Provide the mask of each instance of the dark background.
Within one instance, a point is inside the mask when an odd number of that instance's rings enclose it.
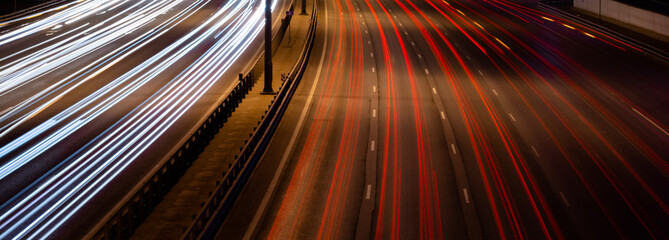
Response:
[[[17,10],[20,10],[28,8],[46,2],[50,1],[48,0],[16,0],[17,8]],[[11,13],[14,11],[14,0],[4,0],[0,1],[0,16]]]
[[[627,4],[628,5],[634,6],[654,12],[661,13],[661,14],[669,16],[669,0],[614,0],[616,1]]]

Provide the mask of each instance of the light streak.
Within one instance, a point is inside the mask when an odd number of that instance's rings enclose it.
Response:
[[[75,213],[127,167],[135,159],[177,121],[229,68],[259,34],[264,24],[262,10],[252,10],[247,2],[235,3],[229,2],[201,25],[160,53],[93,94],[54,117],[36,129],[20,137],[22,139],[29,139],[54,126],[57,122],[75,118],[48,137],[17,157],[22,159],[3,166],[2,175],[6,176],[25,162],[33,159],[70,134],[115,105],[145,83],[149,81],[188,54],[200,44],[214,36],[226,24],[232,24],[226,27],[229,31],[222,35],[207,52],[158,92],[86,147],[82,154],[72,156],[61,169],[35,186],[37,190],[26,193],[0,215],[0,238],[13,237],[41,238],[52,234]],[[113,90],[113,95],[104,96]],[[1,150],[11,151],[9,147]],[[10,145],[18,145],[18,141]],[[78,113],[87,108],[84,113]]]

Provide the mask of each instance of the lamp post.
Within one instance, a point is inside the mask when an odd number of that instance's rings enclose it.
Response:
[[[265,0],[265,60],[265,75],[264,77],[265,81],[264,88],[261,94],[274,94],[272,86],[272,54],[271,25],[272,21],[271,14],[271,0]]]
[[[301,12],[300,15],[308,15],[306,11],[306,0],[302,0],[301,8]]]

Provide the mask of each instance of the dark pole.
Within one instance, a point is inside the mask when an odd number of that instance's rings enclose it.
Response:
[[[300,15],[308,15],[306,11],[306,0],[302,0],[301,8],[301,12]]]
[[[271,25],[271,0],[265,0],[265,60],[265,83],[263,91],[264,94],[273,94],[274,92],[272,86],[272,49],[271,32],[272,34]]]
[[[599,19],[601,22],[601,1],[603,0],[599,0]]]

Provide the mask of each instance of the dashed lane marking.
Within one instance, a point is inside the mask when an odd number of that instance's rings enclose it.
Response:
[[[569,202],[568,202],[566,197],[565,196],[563,192],[559,192],[559,194],[561,198],[564,202],[567,207],[571,207],[570,206]]]
[[[467,188],[463,188],[463,192],[465,200],[465,201],[468,205],[470,203],[469,194]]]

